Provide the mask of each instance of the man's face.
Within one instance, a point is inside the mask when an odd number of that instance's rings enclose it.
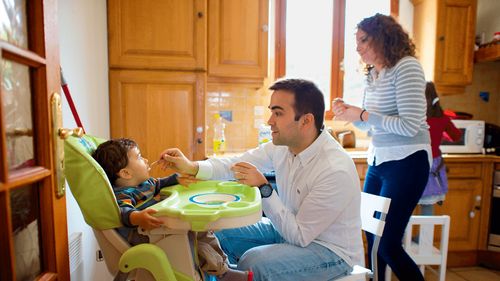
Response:
[[[127,169],[132,176],[132,180],[138,184],[139,184],[150,178],[149,173],[150,168],[148,164],[148,160],[142,157],[140,150],[136,147],[135,147],[128,151],[128,165],[124,168]]]
[[[293,94],[287,91],[277,90],[272,94],[269,108],[272,112],[267,124],[271,126],[272,136],[272,142],[276,145],[285,145],[293,148],[299,141],[301,137],[300,134],[300,120],[295,122],[295,109],[294,111],[295,98]]]

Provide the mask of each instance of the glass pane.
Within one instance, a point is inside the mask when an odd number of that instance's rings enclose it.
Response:
[[[26,12],[26,0],[0,0],[0,39],[4,40],[23,48],[27,49],[28,45],[27,17]]]
[[[330,107],[331,54],[332,40],[333,6],[333,0],[316,0],[312,1],[296,0],[288,0],[286,9],[286,78],[302,78],[309,79],[315,82],[325,96],[325,104],[327,111]]]
[[[39,213],[39,199],[37,185],[28,185],[12,190],[10,194],[11,212],[11,216],[13,229],[15,261],[15,269],[17,280],[32,280],[41,273],[41,254],[39,224],[40,220]]]
[[[29,166],[34,166],[34,158],[33,137],[31,97],[30,72],[29,67],[7,60],[1,60],[2,82],[2,103],[6,132],[7,160],[9,169],[14,170]]]
[[[345,21],[345,34],[344,57],[344,82],[343,97],[346,102],[350,104],[361,106],[363,95],[363,87],[364,77],[363,70],[358,53],[356,51],[356,42],[355,38],[356,26],[362,19],[373,15],[377,13],[388,15],[390,14],[390,1],[356,0],[346,0]]]

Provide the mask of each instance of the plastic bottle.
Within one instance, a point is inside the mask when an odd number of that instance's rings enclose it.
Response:
[[[219,113],[215,113],[217,114],[214,114],[214,119],[213,130],[214,128],[213,137],[213,149],[214,155],[223,155],[226,149],[225,136],[224,129],[225,131],[225,124],[222,119],[222,118]]]
[[[258,141],[259,145],[272,141],[271,127],[267,125],[263,124],[260,124],[259,129],[258,137]]]

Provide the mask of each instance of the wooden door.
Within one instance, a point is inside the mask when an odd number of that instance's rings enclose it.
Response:
[[[123,137],[131,138],[138,142],[142,154],[152,161],[166,148],[173,147],[179,147],[189,159],[201,160],[205,157],[204,102],[204,97],[206,73],[128,70],[110,70],[110,106],[111,134],[112,138]],[[160,176],[161,172],[154,169],[151,174],[155,176]]]
[[[476,8],[476,0],[440,0],[438,5],[436,45],[435,83],[443,85],[469,85],[472,81],[474,44],[475,36]]]
[[[209,58],[209,76],[248,78],[263,78],[267,76],[268,42],[268,0],[211,0],[209,3],[209,24],[208,22],[209,36],[208,52]]]
[[[206,27],[207,23],[206,6],[206,0],[171,0],[167,1],[149,0],[134,1],[108,0],[109,67],[114,68],[157,69],[184,70],[206,70]]]
[[[1,89],[0,124],[1,147],[0,178],[0,280],[69,280],[68,245],[65,199],[63,191],[57,187],[64,187],[64,182],[57,183],[56,163],[61,164],[53,155],[56,150],[51,112],[51,96],[60,91],[58,38],[56,22],[57,17],[56,0],[0,1],[0,51],[1,55],[0,66]]]

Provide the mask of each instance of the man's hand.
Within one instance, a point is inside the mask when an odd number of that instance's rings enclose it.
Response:
[[[194,161],[190,161],[178,148],[171,148],[163,151],[160,155],[160,162],[159,164],[163,170],[168,169],[172,169],[182,174],[189,175],[193,176],[197,174],[198,170],[198,163]]]
[[[162,221],[156,217],[152,216],[153,214],[157,213],[157,211],[153,209],[144,209],[146,210],[137,211],[133,211],[130,215],[130,220],[131,224],[136,225],[145,230],[149,230],[160,227],[162,225]]]
[[[245,184],[251,186],[259,186],[268,182],[264,175],[253,165],[247,162],[240,162],[233,165],[230,169],[234,172],[234,176],[238,181],[240,183]]]

